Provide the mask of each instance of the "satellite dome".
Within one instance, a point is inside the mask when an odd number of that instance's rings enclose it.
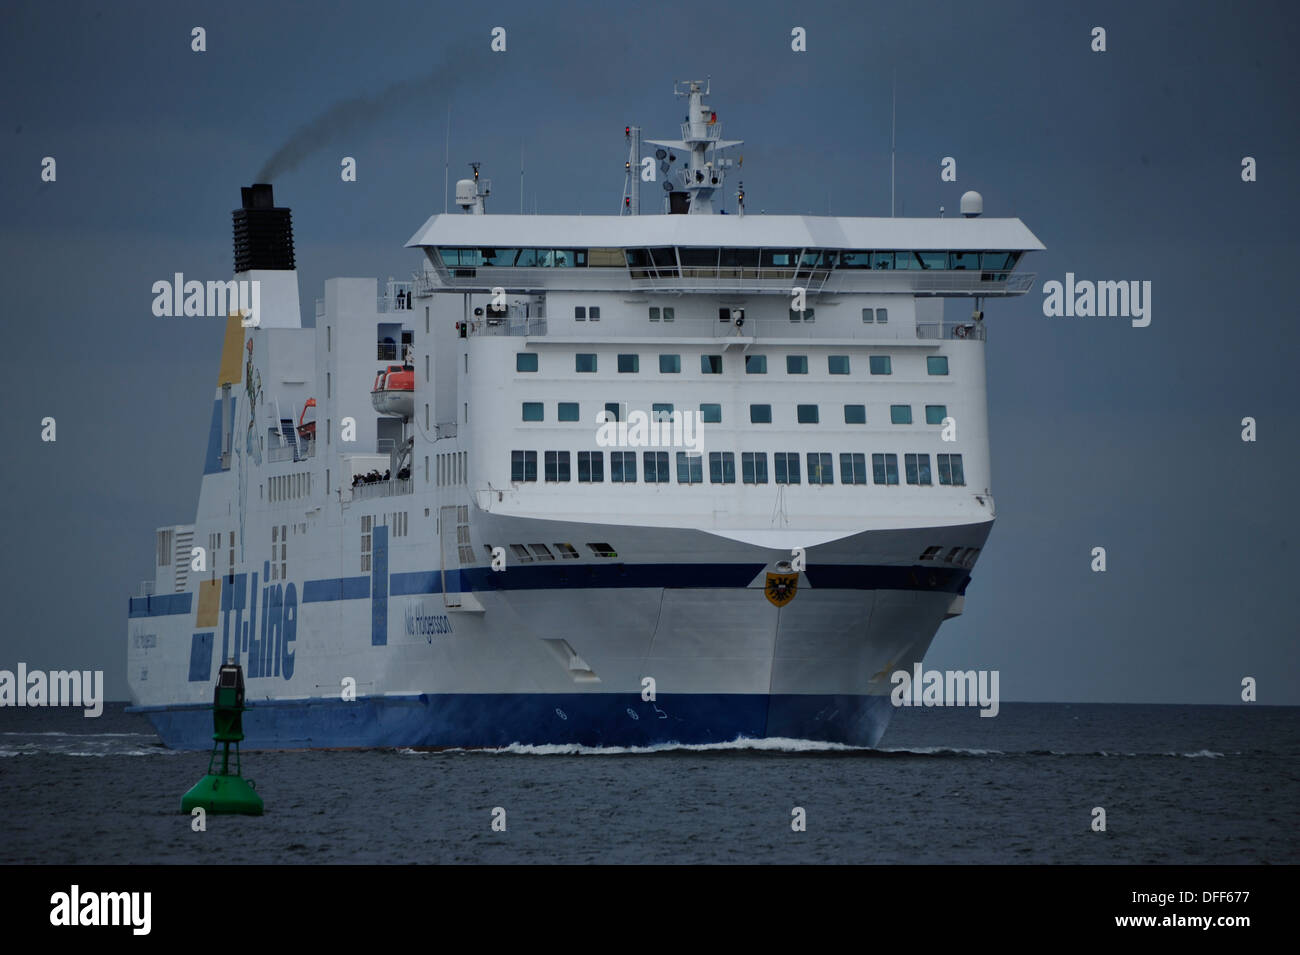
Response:
[[[968,217],[977,217],[981,215],[983,211],[983,200],[981,194],[972,190],[965,193],[961,196],[960,203],[960,211],[963,216]]]

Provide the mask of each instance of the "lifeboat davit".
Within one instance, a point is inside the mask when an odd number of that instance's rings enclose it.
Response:
[[[371,392],[373,406],[379,414],[409,418],[413,415],[414,401],[414,369],[408,366],[398,365],[391,365],[378,374]]]
[[[313,421],[304,421],[308,410],[317,406],[314,398],[309,398],[305,404],[297,426],[297,433],[301,442],[309,442],[314,441],[316,425],[313,412]]]

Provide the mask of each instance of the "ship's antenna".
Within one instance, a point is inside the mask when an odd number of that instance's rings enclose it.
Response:
[[[895,214],[895,173],[896,121],[896,67],[893,74],[893,82],[891,98],[891,219]]]
[[[451,109],[450,102],[448,105],[446,126],[444,176],[444,215],[449,211],[449,144]]]
[[[524,143],[521,139],[521,158],[520,181],[520,215],[524,214]]]

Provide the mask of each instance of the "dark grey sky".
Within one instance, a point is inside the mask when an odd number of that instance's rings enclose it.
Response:
[[[443,201],[444,121],[451,102],[452,181],[477,159],[496,185],[489,211],[519,211],[519,146],[525,144],[529,210],[614,214],[621,199],[625,123],[641,123],[648,137],[675,137],[682,110],[670,95],[673,79],[710,76],[727,134],[746,139],[743,174],[750,211],[852,215],[888,214],[890,80],[898,71],[897,190],[903,215],[932,215],[972,187],[983,193],[987,215],[1019,215],[1049,248],[1024,266],[1040,275],[1034,293],[987,306],[989,403],[998,523],[975,573],[964,616],[943,625],[926,664],[999,669],[1005,700],[1237,702],[1242,676],[1257,677],[1261,702],[1300,704],[1295,597],[1297,433],[1294,401],[1300,334],[1286,285],[1297,272],[1299,15],[1291,3],[926,3],[502,3],[489,4],[6,4],[0,27],[6,94],[0,133],[1,247],[6,309],[1,436],[7,460],[0,561],[5,612],[0,668],[104,668],[109,696],[124,699],[125,600],[152,571],[155,526],[193,520],[222,327],[217,321],[154,319],[150,285],[179,271],[205,280],[230,273],[230,211],[263,164],[298,131],[322,147],[275,181],[277,201],[292,207],[305,311],[331,276],[405,276],[419,261],[401,245]],[[1121,320],[1044,318],[1041,285],[1070,271],[1080,278],[1153,282],[1153,323],[1140,330]],[[357,157],[358,182],[340,182],[339,159]],[[312,125],[331,105],[351,101],[336,124]],[[1089,571],[1091,547],[1107,548],[1108,573]],[[958,182],[939,182],[941,157],[957,158]],[[807,28],[808,53],[790,52],[791,27]],[[40,442],[40,419],[57,418],[58,443]],[[41,157],[57,158],[57,183],[39,181]],[[1258,418],[1259,441],[1240,441],[1240,419]],[[190,29],[207,28],[207,53],[190,52]],[[1241,158],[1258,160],[1258,183],[1240,181]],[[1108,52],[1090,52],[1092,27],[1106,27]],[[507,53],[488,50],[494,26],[507,28]]]

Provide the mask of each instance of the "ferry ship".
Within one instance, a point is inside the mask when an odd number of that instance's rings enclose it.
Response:
[[[222,662],[240,663],[246,675],[245,745],[252,748],[694,744],[777,737],[876,746],[891,716],[891,674],[921,662],[941,622],[962,612],[966,589],[995,517],[986,415],[984,303],[1030,290],[1034,277],[1016,269],[1025,253],[1045,248],[1018,218],[984,218],[978,193],[963,195],[959,218],[877,218],[754,214],[746,210],[734,140],[726,140],[706,82],[678,82],[674,90],[688,108],[677,140],[645,140],[627,126],[626,189],[618,216],[488,214],[490,182],[475,172],[454,187],[458,212],[431,215],[406,244],[424,255],[409,281],[331,278],[310,327],[302,327],[290,210],[275,206],[271,184],[248,187],[234,216],[235,281],[260,282],[260,313],[228,313],[194,522],[158,528],[155,573],[129,601],[127,657],[133,709],[147,714],[168,747],[209,748],[211,684]],[[663,214],[641,214],[642,170],[662,190]]]

